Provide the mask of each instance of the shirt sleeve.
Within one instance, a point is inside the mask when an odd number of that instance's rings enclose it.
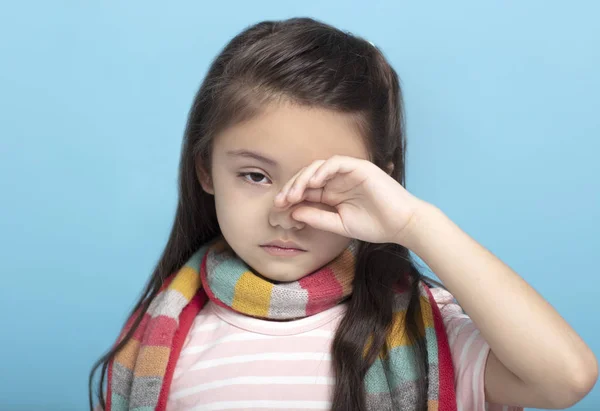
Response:
[[[458,411],[522,411],[524,408],[487,403],[485,399],[484,380],[485,368],[490,348],[471,319],[464,313],[451,294],[442,288],[432,288],[431,292],[440,310],[447,335],[454,367],[454,379]]]

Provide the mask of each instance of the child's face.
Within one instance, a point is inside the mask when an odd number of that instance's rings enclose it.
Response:
[[[216,138],[213,145],[212,182],[201,169],[198,175],[204,190],[214,195],[218,222],[224,237],[233,249],[246,263],[263,276],[277,282],[295,281],[323,266],[332,260],[346,248],[351,239],[328,232],[318,230],[292,219],[290,214],[299,205],[293,205],[283,209],[274,207],[273,200],[281,188],[302,168],[319,159],[326,159],[336,154],[368,159],[368,152],[349,115],[320,109],[311,109],[285,104],[269,106],[262,114],[250,120],[227,129]],[[292,241],[305,251],[293,256],[278,256],[270,254],[262,245],[276,240]],[[234,154],[242,151],[256,153],[273,161],[274,165],[246,155]],[[330,207],[321,204],[309,203],[314,206],[325,209]]]

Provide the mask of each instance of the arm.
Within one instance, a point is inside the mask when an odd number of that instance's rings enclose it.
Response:
[[[346,156],[333,156],[326,160],[317,160],[302,169],[288,181],[273,200],[276,207],[305,202],[291,213],[294,220],[303,222],[315,228],[373,243],[395,242],[409,248],[423,259],[446,285],[477,326],[491,348],[485,371],[487,401],[533,407],[564,408],[578,401],[589,392],[597,379],[598,369],[596,358],[589,348],[555,310],[519,276],[465,233],[435,207],[415,197],[389,175],[370,161]],[[313,207],[312,202],[330,207]]]
[[[517,274],[464,232],[438,209],[424,202],[413,217],[398,243],[407,247],[417,254],[426,263],[448,288],[479,329],[491,348],[485,371],[486,400],[495,403],[542,408],[566,408],[576,403],[588,393],[596,382],[598,374],[597,360],[591,350],[561,316],[530,286]]]

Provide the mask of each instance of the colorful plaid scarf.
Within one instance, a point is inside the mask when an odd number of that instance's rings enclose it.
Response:
[[[207,300],[249,316],[274,320],[286,320],[310,316],[334,306],[351,295],[355,266],[355,255],[358,242],[354,241],[332,262],[297,281],[275,284],[259,276],[234,253],[221,237],[200,248],[179,271],[169,277],[149,307],[133,336],[109,364],[106,404],[106,410],[115,411],[132,410],[136,411],[165,410],[174,369],[185,339],[195,317]],[[419,286],[421,315],[420,331],[428,352],[426,376],[420,375],[414,361],[413,350],[404,329],[405,316],[409,298],[409,292],[397,289],[394,307],[393,324],[386,340],[387,355],[382,352],[367,372],[364,383],[368,410],[416,410],[417,383],[424,378],[427,382],[427,411],[456,411],[456,403],[453,382],[453,367],[448,344],[439,310],[427,286],[422,282]],[[134,314],[127,322],[117,342],[123,338],[131,327],[138,313]]]

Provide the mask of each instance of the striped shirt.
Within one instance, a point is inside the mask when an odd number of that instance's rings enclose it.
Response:
[[[287,322],[269,321],[246,316],[219,306],[209,300],[196,317],[187,337],[176,365],[167,403],[167,411],[210,410],[330,410],[334,381],[330,350],[335,331],[348,306],[344,303],[312,316]],[[486,404],[484,391],[484,372],[486,359],[490,349],[469,317],[465,315],[449,293],[435,287],[432,292],[441,312],[448,337],[455,370],[455,387],[459,411],[519,411],[523,408]]]

